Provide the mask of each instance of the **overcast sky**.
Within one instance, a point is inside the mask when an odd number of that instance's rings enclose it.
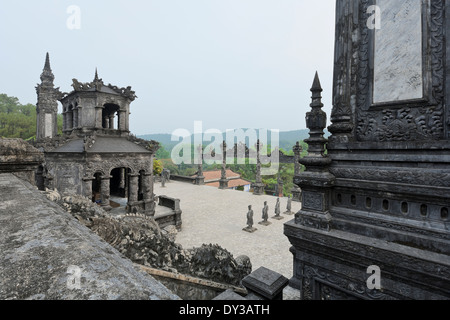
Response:
[[[44,65],[46,51],[50,53],[51,66],[55,77],[55,85],[65,92],[71,91],[72,77],[86,83],[93,80],[96,66],[103,81],[121,87],[132,86],[138,97],[131,105],[130,127],[132,132],[139,135],[149,133],[171,133],[180,127],[193,132],[194,121],[203,121],[203,129],[260,128],[286,130],[305,129],[305,114],[309,109],[311,84],[317,69],[324,91],[324,107],[329,119],[331,108],[334,38],[335,0],[136,0],[80,1],[51,0],[27,1],[3,1],[0,7],[0,92],[19,98],[22,104],[37,102],[35,89]],[[67,9],[72,5],[80,9],[80,15]]]

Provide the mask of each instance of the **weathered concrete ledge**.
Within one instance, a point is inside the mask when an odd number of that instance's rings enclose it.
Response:
[[[198,278],[182,274],[169,272],[136,264],[137,267],[151,275],[179,294],[183,300],[211,300],[220,294],[228,290],[230,290],[236,293],[244,296],[248,294],[247,290],[243,288]]]
[[[0,174],[0,299],[36,299],[69,300],[75,299],[88,300],[112,300],[116,299],[159,300],[180,299],[155,279],[138,268],[112,247],[77,221],[56,204],[46,199],[44,195],[29,183],[24,181],[9,173]],[[77,273],[77,267],[81,272]]]

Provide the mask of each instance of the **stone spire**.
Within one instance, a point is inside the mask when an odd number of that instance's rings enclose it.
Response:
[[[98,82],[99,78],[98,75],[98,71],[97,66],[95,72],[94,82]]]
[[[325,150],[328,140],[324,138],[324,130],[326,126],[327,118],[326,113],[322,110],[323,106],[321,99],[322,88],[320,83],[317,71],[311,88],[312,96],[311,111],[306,114],[306,125],[310,130],[309,134],[310,138],[304,141],[308,144],[308,155],[298,161],[306,167],[305,172],[298,174],[294,177],[294,184],[298,186],[302,192],[302,209],[296,215],[296,223],[301,225],[328,231],[331,229],[331,222],[332,218],[329,212],[331,189],[335,182],[335,177],[329,171],[329,167],[331,163],[331,159],[325,154]]]
[[[227,149],[227,145],[225,141],[223,141],[222,146],[221,144],[223,151],[222,149],[223,158],[221,170],[221,178],[219,181],[220,185],[219,189],[227,189],[228,187],[228,180],[226,174],[226,165]]]
[[[57,101],[62,95],[58,88],[55,88],[53,82],[55,78],[51,70],[49,54],[47,51],[43,72],[40,77],[41,83],[36,86],[37,100],[36,110],[37,114],[36,140],[39,142],[46,138],[53,138],[57,136],[57,119],[58,105]]]
[[[257,159],[255,160],[257,161],[256,168],[256,180],[253,186],[254,191],[253,194],[256,195],[263,195],[264,193],[264,188],[265,186],[263,182],[262,184],[261,169],[261,165],[260,154],[262,146],[259,139],[258,140],[256,146],[255,144],[256,150],[256,155]]]
[[[99,78],[98,73],[98,69],[96,68],[95,72],[95,76],[93,81],[92,84],[94,87],[95,85],[96,90],[101,90],[102,86],[104,85],[103,80]]]
[[[54,76],[51,69],[50,65],[50,61],[49,54],[47,51],[46,58],[46,59],[43,71],[40,77],[41,80],[43,85],[53,86]]]
[[[322,110],[323,106],[321,93],[323,92],[317,71],[311,88],[312,96],[311,111],[306,114],[306,125],[309,130],[310,128],[309,138],[304,141],[308,144],[308,155],[299,162],[306,166],[306,171],[321,171],[331,163],[331,159],[325,156],[326,145],[328,140],[324,138],[324,129],[326,128],[327,120],[327,114]]]

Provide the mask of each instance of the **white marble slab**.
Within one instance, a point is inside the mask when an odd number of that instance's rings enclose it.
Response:
[[[395,102],[405,100],[423,98],[423,70],[422,53],[423,49],[422,44],[422,0],[377,0],[376,2],[381,11],[381,28],[375,31],[374,54],[374,70],[373,103]]]

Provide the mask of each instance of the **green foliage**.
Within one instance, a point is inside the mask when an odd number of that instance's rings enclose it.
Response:
[[[160,145],[160,147],[156,153],[156,158],[159,159],[170,159],[171,157],[171,153],[164,148],[164,146]]]
[[[163,166],[160,160],[156,160],[156,158],[153,162],[153,173],[154,175],[158,175],[162,172],[164,167]]]
[[[17,97],[11,97],[4,94],[0,94],[0,137],[11,138],[21,138],[25,140],[29,140],[35,138],[36,132],[36,106],[31,104],[21,105]],[[63,116],[59,114],[57,118],[58,128],[58,133],[62,134]]]

